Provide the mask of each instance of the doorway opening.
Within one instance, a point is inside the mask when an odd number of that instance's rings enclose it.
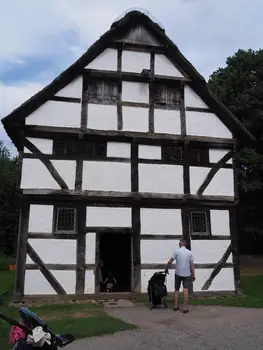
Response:
[[[130,234],[120,233],[100,233],[100,260],[103,261],[102,276],[104,282],[107,277],[110,270],[113,276],[116,280],[117,284],[113,288],[112,292],[127,292],[131,291],[131,286],[132,278],[131,273],[132,265],[131,238]],[[106,286],[101,284],[100,292],[106,292]]]

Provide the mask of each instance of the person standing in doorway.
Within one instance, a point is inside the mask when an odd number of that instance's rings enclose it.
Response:
[[[193,256],[191,251],[186,248],[186,241],[182,238],[179,242],[179,248],[177,248],[170,259],[167,264],[166,271],[167,273],[169,267],[175,259],[176,263],[175,274],[175,286],[174,311],[179,310],[179,303],[178,305],[179,297],[179,293],[181,282],[183,285],[183,290],[184,304],[183,313],[189,313],[188,306],[188,301],[189,295],[188,291],[192,286],[192,282],[195,281],[195,270]]]

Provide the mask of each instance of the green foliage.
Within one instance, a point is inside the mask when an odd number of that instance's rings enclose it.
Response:
[[[219,99],[223,102],[261,143],[263,140],[263,101],[262,97],[263,91],[263,50],[253,51],[238,50],[233,56],[226,59],[226,68],[220,68],[211,75],[208,83],[211,89]],[[239,181],[241,191],[250,194],[263,190],[263,146],[259,143],[257,148],[244,148],[240,153],[239,161],[241,166]]]
[[[10,153],[6,147],[4,146],[2,141],[0,141],[0,252],[4,253],[8,256],[15,253],[16,239],[17,235],[18,217],[18,201],[16,191],[16,159],[12,159]]]

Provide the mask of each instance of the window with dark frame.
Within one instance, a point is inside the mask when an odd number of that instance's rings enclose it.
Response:
[[[153,96],[154,102],[157,107],[160,106],[167,106],[171,108],[173,107],[174,108],[179,107],[180,101],[180,93],[178,88],[165,85],[166,84],[159,84],[154,87],[154,91]]]
[[[200,165],[207,166],[209,163],[209,150],[204,148],[205,149],[199,148],[190,148],[188,154],[189,165]]]
[[[105,142],[78,140],[54,140],[53,145],[53,154],[55,155],[62,156],[67,155],[72,156],[76,156],[80,154],[92,158],[102,158],[106,157],[106,153],[107,145],[106,140]]]
[[[55,227],[55,232],[63,232],[61,231],[75,232],[76,228],[76,209],[74,208],[68,208],[58,207],[60,208],[56,208]]]
[[[183,158],[182,147],[166,146],[162,146],[162,159],[166,161],[181,161]]]
[[[191,234],[198,234],[209,235],[210,233],[210,231],[208,221],[208,217],[207,212],[203,211],[192,211],[190,214],[190,224]]]
[[[117,103],[118,99],[118,86],[117,82],[105,80],[91,80],[88,85],[87,91],[87,95],[89,102],[99,102],[103,103],[104,102]]]

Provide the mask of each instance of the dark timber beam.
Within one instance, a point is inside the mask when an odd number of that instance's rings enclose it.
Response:
[[[84,230],[86,232],[90,232],[107,233],[117,233],[128,234],[132,233],[132,228],[124,227],[110,227],[93,226],[89,227],[85,227]]]
[[[117,109],[117,128],[118,130],[122,130],[123,128],[123,122],[122,103],[122,79],[119,79],[118,84],[118,90]],[[118,49],[117,64],[117,69],[118,73],[120,73],[122,69],[122,49],[120,48]]]
[[[45,233],[37,232],[39,233],[29,232],[28,234],[28,238],[31,239],[54,239],[71,240],[76,240],[77,238],[77,234],[69,233],[62,233],[64,232],[58,233]]]
[[[153,263],[146,263],[148,264],[142,263],[141,265],[141,269],[157,270],[165,270],[165,269],[167,266],[167,264]],[[195,263],[195,268],[198,269],[209,269],[216,268],[217,265],[213,263],[209,264],[203,264]],[[220,269],[220,271],[222,267],[227,268],[233,267],[233,264],[231,263],[225,263]],[[175,264],[172,264],[170,268],[170,269],[174,270],[176,266]],[[168,258],[169,260],[169,255]]]
[[[210,276],[204,284],[201,291],[208,290],[212,283],[214,279],[219,273],[223,267],[229,267],[229,265],[231,265],[232,268],[233,266],[233,264],[229,264],[226,263],[232,251],[232,245],[230,244],[229,246],[222,257],[216,265]]]
[[[16,269],[15,284],[14,295],[18,295],[23,296],[24,294],[25,272],[25,266],[27,251],[27,237],[29,222],[29,211],[30,207],[29,203],[23,203],[20,210],[19,228],[17,250]]]
[[[58,281],[50,271],[45,265],[44,263],[28,242],[27,245],[27,252],[29,256],[36,265],[46,279],[56,292],[57,294],[61,294],[63,295],[67,294],[63,287],[62,287]]]
[[[86,236],[85,232],[86,218],[86,207],[84,204],[80,204],[77,208],[77,256],[76,279],[76,294],[84,294],[85,286],[85,273],[86,267],[85,269],[86,260],[85,262],[86,250]]]
[[[132,226],[133,230],[132,241],[132,258],[133,270],[133,274],[132,278],[133,282],[132,290],[135,292],[140,292],[141,290],[141,249],[140,244],[141,228],[140,207],[138,206],[133,206],[132,211]]]
[[[54,270],[65,271],[67,270],[72,271],[76,271],[77,267],[77,265],[75,264],[45,264],[45,267],[49,270]],[[26,264],[26,270],[37,270],[39,269],[37,265],[35,264]],[[85,272],[85,270],[94,270],[95,268],[95,264],[85,264],[83,267]],[[84,294],[82,293],[76,293],[79,294]]]
[[[234,279],[236,295],[238,296],[241,294],[240,279],[240,266],[238,238],[237,227],[237,208],[234,208],[229,210],[230,224],[230,230],[232,246],[233,265],[234,269]]]
[[[57,96],[53,96],[48,100],[55,101],[65,102],[74,103],[81,103],[81,98],[65,97]]]
[[[207,175],[205,179],[202,184],[198,190],[196,194],[198,195],[202,195],[216,174],[220,169],[222,167],[226,164],[228,160],[230,160],[233,155],[233,151],[231,150],[216,163],[211,169]]]
[[[187,136],[167,134],[149,133],[126,131],[109,131],[85,129],[66,127],[57,127],[45,126],[27,125],[25,128],[25,135],[28,137],[51,138],[58,139],[70,138],[74,139],[78,138],[81,133],[90,140],[93,139],[95,142],[98,138],[111,141],[128,142],[136,141],[137,143],[148,144],[164,144],[168,145],[174,142],[188,142],[196,146],[201,144],[206,145],[210,148],[232,149],[236,141],[233,139],[216,138],[210,137],[193,136],[187,135]]]
[[[99,277],[100,259],[101,261],[100,252],[100,233],[98,232],[96,232],[96,237],[95,254],[95,263],[96,267],[95,272],[95,293],[97,296],[100,292],[100,284]]]
[[[51,175],[60,187],[62,189],[68,189],[68,187],[66,183],[55,168],[51,161],[49,160],[47,156],[40,151],[34,144],[27,139],[25,139],[24,142],[24,146],[32,152],[45,166]]]
[[[129,72],[116,72],[105,70],[100,70],[84,69],[83,75],[86,77],[94,79],[100,79],[107,80],[105,79],[116,81],[120,80],[124,81],[141,82],[147,82],[162,83],[171,84],[183,81],[186,82],[190,80],[186,78],[159,75],[149,76],[145,76],[139,73]]]

